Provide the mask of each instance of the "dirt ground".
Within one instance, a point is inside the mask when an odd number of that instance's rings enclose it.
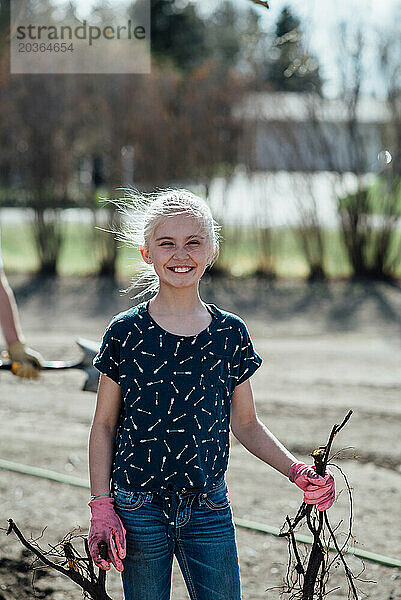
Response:
[[[400,380],[401,286],[339,282],[309,285],[295,282],[268,283],[255,280],[207,280],[201,282],[204,300],[244,317],[264,364],[251,378],[259,417],[298,458],[310,462],[309,451],[325,442],[333,423],[340,422],[350,408],[355,413],[334,444],[334,450],[352,447],[338,462],[353,486],[355,547],[400,559],[401,553],[400,521],[401,517],[401,385]],[[0,458],[87,478],[87,438],[95,403],[95,394],[81,391],[85,374],[75,371],[43,374],[39,382],[20,381],[4,370],[0,375]],[[18,300],[25,334],[29,343],[49,359],[66,359],[80,356],[75,340],[80,337],[98,340],[112,315],[130,306],[129,296],[120,297],[117,286],[92,279],[66,279],[41,282],[18,277],[10,278]],[[12,517],[28,537],[43,534],[40,545],[56,544],[68,531],[79,525],[87,533],[89,515],[87,490],[0,469],[1,513],[0,526],[7,528],[7,518]],[[287,514],[295,515],[302,498],[301,492],[281,475],[250,454],[233,438],[227,479],[234,516],[281,528]],[[287,547],[285,540],[236,527],[244,600],[273,600],[279,597],[279,589],[265,591],[281,584],[286,573]],[[0,529],[0,600],[35,598],[18,540]],[[401,570],[365,561],[363,579],[378,583],[357,582],[360,597],[375,600],[401,600]],[[53,600],[77,600],[82,597],[79,587],[58,574],[38,572],[35,597]],[[343,520],[338,532],[347,531],[348,509],[346,494],[342,493],[328,515],[334,525]],[[328,583],[332,600],[347,598],[348,588],[339,566]],[[172,598],[178,600],[188,599],[180,571],[175,563]],[[107,576],[109,594],[115,600],[123,598],[118,575],[115,571]],[[347,561],[356,574],[364,567],[360,560],[350,556]],[[338,492],[344,487],[340,477],[336,476]]]

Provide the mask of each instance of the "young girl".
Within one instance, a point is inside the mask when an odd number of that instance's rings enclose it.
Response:
[[[334,502],[334,480],[330,473],[320,478],[313,469],[299,462],[269,431],[257,417],[249,378],[263,361],[254,348],[244,321],[234,314],[202,301],[199,294],[199,282],[206,268],[218,255],[218,227],[205,202],[187,190],[166,190],[147,197],[133,196],[134,208],[124,210],[129,219],[124,236],[139,248],[148,269],[139,281],[152,279],[147,289],[156,292],[152,298],[114,317],[107,328],[94,365],[101,371],[96,410],[90,434],[89,457],[92,499],[89,505],[92,511],[89,545],[94,562],[101,568],[108,570],[111,562],[122,574],[125,600],[170,600],[172,557],[176,556],[192,600],[240,600],[240,580],[233,520],[224,477],[229,455],[229,429],[248,450],[297,484],[304,492],[305,501],[324,511]],[[105,541],[109,550],[107,560],[100,558],[98,543]]]

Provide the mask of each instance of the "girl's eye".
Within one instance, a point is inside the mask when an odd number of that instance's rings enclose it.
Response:
[[[200,242],[197,240],[190,240],[190,241],[186,243],[189,244],[200,245]],[[172,242],[166,241],[161,243],[160,242],[160,246],[163,246],[172,245]]]

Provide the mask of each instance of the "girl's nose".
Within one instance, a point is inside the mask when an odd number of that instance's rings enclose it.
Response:
[[[181,247],[177,247],[174,253],[174,256],[179,257],[188,257],[189,255],[188,249],[184,247],[180,248]]]

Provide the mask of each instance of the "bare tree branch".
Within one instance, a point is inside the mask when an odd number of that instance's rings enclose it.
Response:
[[[6,534],[15,533],[23,545],[31,552],[45,565],[50,568],[54,569],[69,578],[77,584],[94,600],[112,600],[105,590],[105,585],[106,571],[99,569],[99,575],[95,576],[92,559],[90,555],[86,538],[84,538],[84,545],[86,553],[85,557],[81,556],[74,547],[71,541],[73,536],[72,533],[67,534],[63,540],[56,546],[51,546],[52,555],[64,559],[64,563],[68,565],[68,569],[48,558],[47,553],[36,544],[29,542],[24,536],[12,519],[8,519],[9,525]],[[102,556],[107,556],[107,547],[101,547],[99,543],[99,549]]]

